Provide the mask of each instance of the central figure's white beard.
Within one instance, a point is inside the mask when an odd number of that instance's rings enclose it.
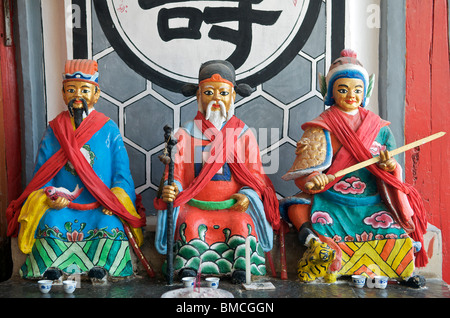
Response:
[[[222,101],[211,101],[208,105],[205,114],[205,119],[208,120],[219,130],[222,128],[223,123],[231,118],[234,114],[234,101],[231,102],[229,111],[227,113],[225,105]],[[215,103],[216,104],[220,105],[220,111],[212,111],[212,107]]]

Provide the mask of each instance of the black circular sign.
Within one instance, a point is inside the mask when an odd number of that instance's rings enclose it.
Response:
[[[230,0],[224,1],[202,0],[185,1],[181,0],[96,0],[94,3],[96,12],[105,35],[114,49],[130,68],[157,85],[178,93],[184,83],[196,83],[200,65],[208,60],[221,59],[230,61],[236,67],[236,79],[238,83],[246,83],[254,87],[268,80],[278,73],[291,62],[305,44],[311,33],[318,17],[323,0]]]

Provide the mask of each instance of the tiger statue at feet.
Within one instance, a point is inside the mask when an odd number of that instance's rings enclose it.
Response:
[[[297,273],[301,282],[311,282],[319,278],[323,277],[326,283],[332,283],[336,282],[336,275],[329,271],[329,268],[336,256],[336,252],[325,243],[321,242],[315,238],[311,238],[307,245],[308,247],[303,256],[299,261],[297,265]]]

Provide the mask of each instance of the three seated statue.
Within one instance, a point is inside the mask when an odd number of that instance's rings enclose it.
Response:
[[[247,84],[236,84],[235,68],[228,61],[212,60],[201,65],[197,84],[188,84],[183,89],[184,96],[197,96],[198,112],[194,119],[184,124],[174,136],[177,141],[174,162],[174,182],[168,185],[166,169],[160,196],[154,200],[154,206],[158,212],[155,245],[158,253],[167,254],[167,239],[174,240],[174,268],[180,277],[202,275],[230,276],[235,283],[246,282],[246,240],[250,239],[251,275],[266,275],[266,253],[272,250],[274,237],[283,220],[293,225],[307,251],[299,263],[298,273],[301,281],[311,281],[323,276],[330,283],[340,276],[358,274],[387,276],[391,278],[405,280],[411,277],[416,266],[423,267],[427,262],[426,252],[421,247],[426,229],[426,215],[420,196],[414,188],[402,181],[402,168],[390,153],[396,146],[390,123],[366,109],[374,81],[352,50],[344,50],[339,58],[333,62],[326,77],[321,78],[325,105],[330,107],[318,117],[301,125],[304,133],[297,145],[296,157],[291,169],[283,176],[283,180],[294,180],[300,192],[279,202],[272,183],[264,171],[256,138],[246,124],[236,117],[234,112],[236,95],[249,96],[253,91]],[[119,129],[114,122],[93,108],[100,96],[97,62],[89,60],[71,60],[66,63],[62,94],[68,109],[51,121],[39,147],[34,177],[21,196],[7,207],[8,236],[18,235],[19,250],[28,255],[20,271],[23,278],[57,277],[74,271],[93,277],[126,277],[134,275],[129,243],[143,244],[142,228],[145,224],[145,213],[136,195],[128,158]],[[335,178],[336,172],[377,155],[380,162]],[[167,202],[173,202],[173,238],[167,238]],[[325,264],[320,274],[313,273],[311,262],[314,258]]]

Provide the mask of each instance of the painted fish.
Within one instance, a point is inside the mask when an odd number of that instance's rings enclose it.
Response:
[[[44,192],[50,199],[54,201],[55,200],[59,197],[63,197],[71,201],[75,200],[81,193],[83,190],[83,188],[79,188],[78,184],[75,189],[71,192],[65,188],[61,187],[56,188],[56,187],[51,186],[44,188]]]

